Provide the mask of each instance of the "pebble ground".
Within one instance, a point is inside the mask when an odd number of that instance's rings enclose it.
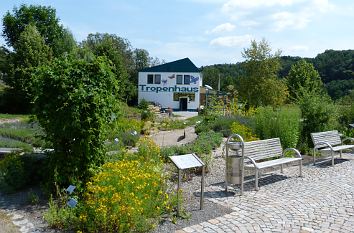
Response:
[[[289,167],[285,169],[283,174],[279,172],[272,172],[268,174],[264,174],[260,180],[260,191],[254,191],[254,182],[251,180],[245,187],[245,191],[243,196],[241,196],[237,187],[229,189],[229,193],[225,194],[223,185],[220,183],[206,187],[205,197],[207,202],[212,202],[231,209],[232,212],[200,223],[185,227],[174,232],[179,233],[206,232],[296,232],[345,232],[354,232],[354,157],[349,155],[345,155],[345,159],[337,159],[334,168],[327,162],[315,166],[311,165],[307,165],[303,167],[303,177],[298,177],[298,167]]]

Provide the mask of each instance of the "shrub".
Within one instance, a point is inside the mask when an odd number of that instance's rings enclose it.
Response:
[[[233,124],[232,122],[231,129],[232,133],[234,133],[238,134],[246,141],[251,141],[258,140],[257,136],[253,134],[252,129],[238,122],[234,122]]]
[[[307,94],[299,100],[299,106],[301,110],[303,120],[302,125],[302,134],[301,132],[302,143],[307,147],[312,147],[313,145],[310,135],[310,133],[336,129],[339,127],[338,122],[337,109],[330,98],[328,96],[324,96],[319,94],[313,94],[311,95]]]
[[[135,146],[139,138],[141,130],[142,130],[142,122],[135,119],[121,118],[119,118],[113,123],[111,128],[112,128],[108,133],[108,140],[113,141],[117,139],[121,142],[122,142],[123,146]]]
[[[4,159],[0,161],[0,188],[6,192],[10,192],[22,188],[26,182],[25,177],[25,172],[24,163],[21,159],[21,156],[17,154],[9,154],[11,155],[7,155]]]
[[[152,163],[154,159],[146,161],[148,154],[144,147],[140,152],[142,159],[146,162],[141,162],[138,160],[123,160],[112,163],[107,163],[102,166],[102,171],[91,179],[93,180],[87,184],[87,191],[84,197],[84,203],[80,215],[80,220],[82,225],[82,229],[91,232],[144,232],[149,230],[155,226],[159,216],[171,209],[169,203],[169,197],[165,191],[166,187],[164,174],[160,172],[158,163]]]
[[[125,75],[125,71],[112,66],[110,62],[104,57],[91,58],[89,61],[69,56],[54,60],[50,65],[39,67],[34,75],[36,78],[35,90],[34,109],[39,122],[46,132],[46,139],[52,143],[56,152],[51,155],[50,163],[52,167],[52,174],[47,174],[53,178],[52,184],[55,182],[61,187],[74,183],[85,183],[93,174],[96,168],[100,166],[104,161],[105,150],[104,149],[104,143],[109,124],[115,119],[119,109],[119,80]],[[120,72],[121,76],[117,77]]]
[[[5,192],[12,192],[23,188],[29,185],[37,184],[44,180],[45,169],[47,162],[46,158],[47,157],[33,154],[20,155],[21,154],[7,154],[4,159],[0,160],[0,189]]]
[[[142,99],[138,105],[138,108],[143,110],[147,110],[149,105],[149,102],[144,99]]]
[[[241,122],[244,124],[249,125],[250,121],[248,117],[238,116],[227,117],[225,116],[219,116],[221,117],[214,118],[210,118],[203,121],[203,124],[198,124],[196,127],[195,131],[196,133],[207,132],[211,130],[222,133],[223,137],[229,137],[232,132],[231,127],[232,123],[237,122]]]
[[[270,138],[279,137],[284,148],[296,147],[300,136],[300,111],[297,107],[293,106],[285,106],[274,110],[274,109],[270,107],[260,107],[257,112],[255,116],[255,127],[257,135],[262,139],[266,139]]]
[[[47,222],[49,226],[53,228],[66,229],[72,229],[77,226],[78,220],[76,216],[77,209],[75,208],[70,208],[66,203],[67,199],[56,202],[51,197],[49,202],[49,206],[48,211],[44,213],[43,217]]]
[[[220,145],[222,141],[222,137],[221,133],[217,133],[213,131],[210,131],[206,132],[202,132],[199,134],[197,139],[192,143],[180,146],[177,146],[165,147],[161,149],[161,156],[167,160],[168,156],[177,155],[181,155],[191,153],[196,153],[203,161],[206,165],[207,167],[211,164],[212,160],[211,154],[212,150]]]
[[[141,120],[146,121],[150,121],[154,120],[154,113],[148,109],[144,110],[141,112]]]

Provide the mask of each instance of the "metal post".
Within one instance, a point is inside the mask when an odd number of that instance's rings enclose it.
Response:
[[[228,170],[227,172],[227,166],[225,166],[225,192],[228,192],[228,187],[227,174]],[[227,161],[228,155],[228,140],[225,145],[226,152],[225,157],[226,155],[225,161]]]
[[[177,192],[177,216],[180,216],[180,202],[179,200],[180,196],[179,191],[180,193],[181,181],[181,171],[182,170],[178,169],[178,177]]]
[[[240,194],[242,197],[244,190],[244,143],[242,139],[241,144],[242,154],[240,166],[241,166],[241,174],[240,189]]]
[[[204,182],[205,170],[205,166],[202,166],[202,172],[201,185],[201,189],[200,204],[200,210],[202,210],[204,205]]]

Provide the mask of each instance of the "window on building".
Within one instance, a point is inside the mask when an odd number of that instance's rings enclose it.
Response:
[[[189,85],[190,83],[190,75],[184,75],[184,83],[185,85]]]
[[[157,84],[161,84],[161,75],[159,74],[155,74],[155,82],[153,83]]]
[[[183,84],[183,76],[181,75],[177,75],[176,80],[176,84]]]
[[[152,74],[148,74],[147,79],[147,84],[153,84],[154,82],[154,76]]]

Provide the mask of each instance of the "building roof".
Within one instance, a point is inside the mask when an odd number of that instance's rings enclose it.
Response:
[[[182,59],[167,63],[160,65],[155,66],[142,69],[140,72],[200,72],[199,68],[196,67],[189,58],[185,58],[183,59]]]

